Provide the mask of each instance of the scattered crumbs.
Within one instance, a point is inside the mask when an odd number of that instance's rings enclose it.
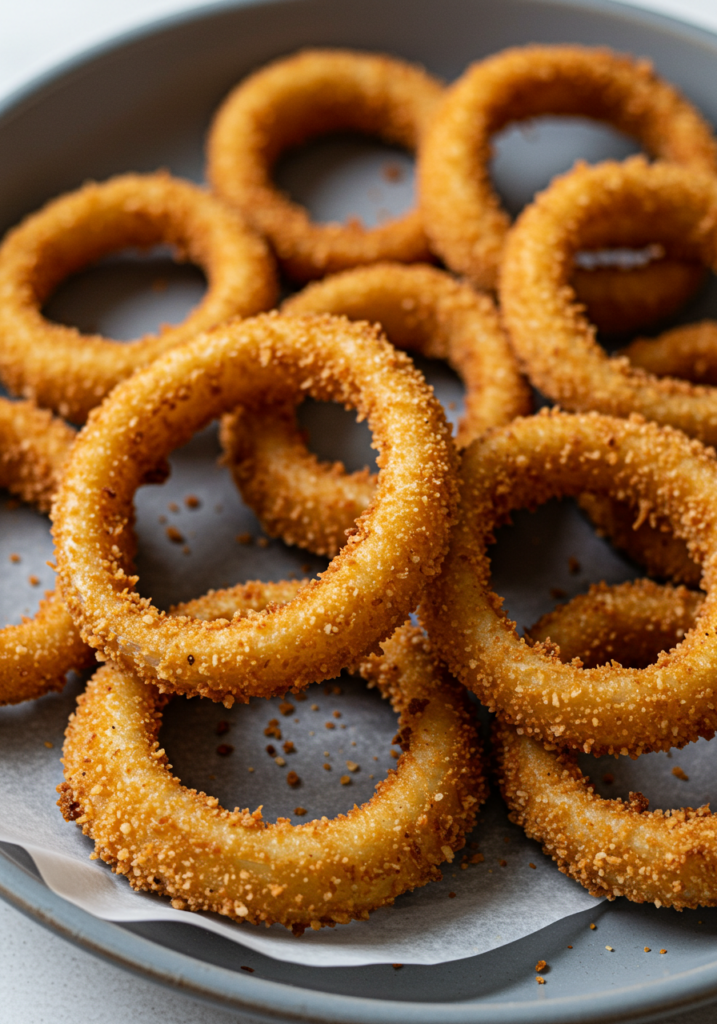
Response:
[[[398,970],[402,968],[404,964],[398,963],[393,963],[392,966],[394,970]]]
[[[374,761],[378,761],[378,756],[375,756],[374,754],[373,759]]]
[[[305,808],[300,806],[296,806],[294,810],[294,814],[297,816],[302,816],[306,815],[307,812]]]
[[[293,694],[294,698],[297,702],[302,702],[306,700],[307,698],[305,693],[301,692],[296,692],[298,693]]]
[[[182,544],[186,541],[183,535],[175,526],[171,525],[166,528],[166,536],[172,543]]]
[[[294,705],[287,701],[283,701],[279,706],[279,710],[282,715],[285,716],[291,715],[295,709]]]
[[[606,944],[605,949],[610,952],[614,952],[614,948],[611,946],[607,945]]]
[[[54,745],[51,741],[44,741],[44,744],[46,748],[51,749],[55,746]]]
[[[222,720],[217,723],[216,730],[216,734],[221,736],[225,734],[229,730],[230,726],[229,722],[225,720]]]
[[[529,868],[536,870],[536,866],[534,863],[530,862],[529,863]]]
[[[596,930],[597,926],[593,923],[591,923],[589,927],[590,927],[591,930]]]
[[[567,592],[563,589],[558,587],[554,587],[550,589],[550,596],[555,600],[561,600],[567,597]]]
[[[283,743],[283,750],[285,754],[295,753],[296,751],[295,745],[293,741],[288,740]]]
[[[287,773],[286,780],[289,786],[295,786],[299,785],[301,781],[299,775],[293,770],[291,770]]]
[[[536,982],[541,985],[544,985],[546,982],[544,978],[538,975],[536,975]]]
[[[479,852],[475,854],[470,857],[468,862],[471,864],[479,864],[484,862],[485,858],[483,854]]]
[[[468,870],[468,864],[466,860],[464,860],[460,865],[460,869],[466,871],[464,870]]]
[[[401,755],[400,751],[397,751],[393,749],[390,752],[392,757],[395,759],[399,759]]]
[[[9,557],[9,558],[12,563],[20,563],[21,561],[21,557],[19,554],[15,553],[11,553]]]
[[[280,767],[284,767],[286,764],[286,762],[284,758],[280,756],[276,756],[274,759],[275,763]]]
[[[276,755],[276,749],[272,744],[268,744],[265,748],[266,752],[272,757]]]
[[[660,954],[666,954],[667,952],[668,951],[664,948],[659,950]]]
[[[568,945],[567,948],[569,949],[573,949],[573,946],[572,945]]]
[[[264,735],[268,737],[272,737],[278,740],[282,740],[282,734],[279,725],[278,719],[272,718],[264,730]]]
[[[330,721],[329,721],[325,723],[325,728],[331,730],[335,729],[335,723]]]
[[[325,750],[324,753],[324,755],[326,758],[330,757],[330,752]]]
[[[499,862],[499,866],[504,867],[508,866],[507,865],[507,861],[504,859],[499,859],[498,864]]]
[[[311,705],[311,710],[314,711],[319,711],[319,705],[315,703]]]
[[[341,717],[341,712],[335,709],[332,713],[333,717],[337,719]]]
[[[200,507],[201,503],[200,499],[194,494],[190,494],[185,497],[184,502],[186,507],[190,509],[196,509]]]
[[[397,162],[392,161],[384,164],[382,168],[382,175],[385,180],[390,183],[397,183],[404,180],[405,174],[403,167]]]
[[[535,972],[541,972],[545,970],[547,966],[547,962],[543,959],[540,959],[535,966]]]
[[[229,756],[233,752],[234,748],[232,745],[226,744],[221,744],[216,748],[216,752],[220,757]]]
[[[162,525],[166,524],[168,520],[166,516],[161,514],[158,518],[158,522]]]
[[[369,777],[370,780],[373,780],[375,776],[373,775],[375,774],[370,774]]]
[[[177,513],[181,510],[179,506],[176,502],[172,501],[168,503],[168,510],[172,513]]]
[[[578,559],[571,555],[568,559],[568,566],[570,574],[578,574],[581,570],[581,564]]]
[[[686,782],[689,781],[689,777],[681,767],[676,766],[672,768],[672,775],[681,780]]]
[[[270,542],[269,538],[263,536],[258,538],[256,543],[260,548],[265,549],[269,546]]]
[[[324,769],[329,771],[332,770],[332,766],[328,763],[324,763],[323,766]]]
[[[348,775],[345,775],[341,776],[340,781],[341,785],[347,785],[351,784],[351,777]]]
[[[644,952],[648,953],[651,951],[651,947],[644,946]]]
[[[353,746],[357,746],[356,741],[351,741],[351,745]]]
[[[351,772],[359,772],[360,768],[359,764],[351,760],[347,760],[346,765],[347,769]]]
[[[603,775],[602,780],[605,784],[610,785],[614,783],[614,775],[609,772]]]
[[[31,586],[38,586],[40,583],[40,579],[36,575],[32,574],[28,577],[28,581]]]
[[[236,542],[243,545],[248,545],[252,543],[252,538],[251,534],[247,532],[243,532],[236,535]]]
[[[340,727],[341,729],[345,729],[347,728],[346,724],[342,723],[341,725],[340,723]]]
[[[247,966],[241,966],[241,969],[249,973],[254,973],[255,969],[252,968]]]

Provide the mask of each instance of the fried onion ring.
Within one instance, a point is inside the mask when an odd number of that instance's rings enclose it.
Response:
[[[65,783],[58,788],[63,814],[95,841],[95,853],[135,888],[169,895],[175,908],[211,911],[254,924],[280,923],[300,934],[305,929],[366,919],[372,909],[392,903],[398,895],[441,877],[438,864],[452,861],[486,796],[479,739],[462,691],[433,661],[424,637],[417,629],[406,626],[382,645],[383,655],[362,662],[360,674],[386,696],[399,714],[398,731],[403,752],[395,771],[378,784],[372,800],[330,820],[324,817],[295,827],[287,817],[265,824],[260,811],[222,809],[216,798],[184,787],[172,773],[157,739],[164,700],[155,688],[114,666],[103,667],[95,674],[70,721],[64,747]]]
[[[82,641],[59,593],[55,592],[46,595],[34,617],[0,630],[0,705],[17,703],[36,698],[49,691],[63,689],[67,671],[84,668],[93,662],[92,652]],[[51,501],[58,487],[67,457],[76,433],[63,422],[28,401],[12,402],[0,397],[0,485],[44,512],[49,511]]]
[[[637,412],[659,423],[670,424],[707,443],[717,442],[717,390],[669,378],[657,378],[632,368],[625,357],[609,357],[595,339],[595,330],[583,314],[568,283],[568,269],[573,253],[586,241],[640,246],[658,239],[669,253],[717,267],[717,176],[708,176],[667,163],[649,164],[640,156],[621,163],[607,162],[593,167],[581,166],[556,181],[521,216],[508,238],[501,275],[501,306],[512,343],[533,384],[551,398],[570,410],[593,409],[619,417]],[[610,237],[599,237],[604,230]]]
[[[703,603],[704,595],[683,586],[661,586],[648,578],[613,586],[602,583],[591,586],[587,594],[579,595],[541,618],[527,633],[533,641],[545,644],[548,640],[558,647],[561,661],[567,663],[578,657],[585,668],[591,668],[613,661],[625,667],[642,668],[655,661],[661,652],[675,647],[693,627]]]
[[[669,84],[656,75],[649,64],[607,50],[573,46],[528,46],[505,51],[471,66],[450,88],[422,144],[419,157],[420,206],[432,246],[451,268],[484,289],[495,287],[510,222],[490,179],[491,136],[509,123],[548,114],[582,116],[604,121],[637,138],[651,155],[713,174],[717,169],[717,146],[707,121]],[[594,321],[609,330],[623,315],[632,317],[625,330],[676,309],[701,281],[699,267],[690,266],[681,273],[657,260],[642,272],[607,268],[577,274],[576,286],[588,285],[585,293],[579,291],[580,299],[587,302]],[[642,295],[646,320],[637,320],[638,308],[629,306],[635,280],[651,284],[650,296]],[[569,278],[574,267],[570,259],[564,267]]]
[[[273,262],[263,241],[232,211],[197,186],[162,173],[147,175],[126,174],[98,184],[93,182],[52,201],[9,233],[0,249],[0,378],[11,392],[24,395],[78,423],[84,422],[89,412],[119,382],[161,354],[233,315],[253,315],[274,305],[277,286]],[[73,328],[48,321],[40,309],[62,279],[109,253],[130,246],[145,248],[162,243],[172,245],[180,256],[198,264],[208,277],[208,293],[182,323],[124,344],[96,335],[84,335]]]
[[[563,873],[579,881],[592,895],[612,899],[621,895],[636,903],[649,902],[678,909],[717,905],[717,818],[708,807],[648,812],[648,801],[641,793],[632,793],[628,802],[600,797],[580,770],[573,755],[552,753],[514,727],[499,723],[493,732],[493,746],[498,764],[498,781],[512,821],[521,826],[529,837],[537,840]]]
[[[85,640],[107,657],[163,689],[228,701],[276,694],[333,676],[384,640],[415,606],[426,583],[440,570],[454,513],[456,455],[442,409],[407,355],[395,350],[374,327],[331,317],[286,317],[270,314],[224,325],[171,352],[120,385],[93,415],[75,443],[53,514],[59,576],[63,594]],[[147,475],[153,476],[167,455],[213,419],[261,394],[278,395],[279,402],[295,399],[298,393],[355,407],[367,419],[380,455],[381,473],[376,500],[339,556],[291,602],[273,611],[236,621],[203,622],[192,618],[169,618],[136,592],[137,577],[128,576],[118,543],[128,524],[135,490]]]
[[[711,739],[717,726],[714,673],[717,645],[717,464],[713,452],[671,428],[662,428],[635,417],[625,421],[592,413],[577,416],[555,411],[519,420],[474,442],[464,453],[459,520],[440,576],[427,591],[419,612],[433,644],[452,672],[492,710],[543,741],[599,753],[637,754],[684,744],[703,736]],[[668,521],[702,567],[706,597],[695,626],[672,651],[661,653],[655,663],[641,670],[609,665],[586,669],[580,663],[562,664],[552,645],[531,645],[518,636],[490,585],[490,561],[485,550],[495,530],[517,507],[534,507],[553,497],[575,495],[591,490],[624,500],[625,496]]]
[[[530,391],[520,374],[491,298],[429,266],[384,263],[344,272],[309,286],[282,304],[286,314],[327,313],[380,322],[394,346],[448,362],[466,385],[465,415],[460,423],[456,443],[462,448],[491,425],[501,425],[531,410]],[[322,463],[308,450],[298,424],[293,404],[279,408],[273,403],[258,409],[255,405],[234,412],[222,421],[222,440],[232,472],[243,497],[258,516],[266,532],[319,554],[333,557],[341,549],[356,520],[368,508],[376,491],[376,479],[365,470],[346,475],[342,463]]]
[[[680,378],[696,384],[709,385],[713,387],[717,385],[717,322],[706,320],[693,324],[680,326],[664,332],[654,339],[637,338],[620,353],[627,357],[632,365],[658,377],[667,376]]]
[[[429,258],[430,254],[420,214],[416,209],[368,230],[358,222],[319,224],[312,222],[305,208],[283,195],[271,181],[271,170],[282,152],[318,136],[338,130],[354,130],[415,150],[443,93],[442,84],[417,66],[386,56],[342,50],[308,50],[272,63],[247,78],[228,95],[215,117],[209,134],[207,176],[216,192],[245,216],[271,243],[286,274],[301,282],[355,266],[386,260],[412,262]]]

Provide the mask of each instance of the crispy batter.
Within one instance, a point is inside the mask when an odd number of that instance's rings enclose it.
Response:
[[[420,213],[416,209],[368,230],[358,222],[318,224],[311,221],[306,210],[280,192],[271,181],[271,170],[282,152],[321,135],[339,130],[358,131],[415,150],[443,92],[441,83],[417,66],[390,57],[347,50],[307,50],[265,66],[238,85],[225,100],[215,116],[209,135],[207,177],[218,194],[238,210],[271,241],[284,270],[293,278],[304,281],[355,266],[384,260],[417,261],[430,257]]]
[[[662,243],[668,256],[679,256],[711,266],[715,261],[717,230],[717,177],[666,163],[647,164],[641,156],[619,163],[609,161],[594,167],[580,166],[554,182],[520,217],[507,241],[501,273],[500,294],[505,323],[517,354],[533,384],[551,398],[571,410],[593,409],[621,417],[636,412],[660,423],[670,424],[708,443],[717,442],[717,390],[669,378],[657,378],[631,366],[625,357],[609,357],[595,340],[595,328],[586,319],[568,283],[571,258],[580,246],[612,243],[638,246],[656,241]]]
[[[324,818],[295,826],[286,818],[265,824],[260,811],[222,809],[216,798],[184,787],[172,773],[157,739],[164,700],[154,687],[109,664],[96,672],[69,723],[64,749],[65,783],[58,788],[63,815],[94,840],[96,853],[135,888],[167,894],[178,909],[209,910],[255,924],[279,922],[296,932],[368,917],[369,911],[392,902],[400,894],[442,876],[438,865],[455,857],[487,793],[481,762],[480,742],[462,690],[435,665],[422,633],[407,625],[382,645],[384,654],[364,661],[360,672],[370,685],[377,685],[398,713],[403,755],[369,802],[331,820]]]
[[[639,753],[682,745],[701,736],[711,738],[717,726],[714,679],[717,638],[714,627],[717,578],[717,462],[712,451],[671,428],[662,428],[634,417],[626,421],[594,414],[572,415],[553,410],[494,431],[465,450],[459,519],[441,575],[427,591],[419,613],[438,652],[450,669],[494,711],[545,742],[602,753]],[[695,626],[673,650],[661,653],[655,662],[642,670],[609,665],[586,669],[578,662],[563,665],[552,645],[529,645],[506,617],[491,586],[487,547],[495,530],[516,508],[535,507],[553,497],[575,495],[588,490],[627,500],[667,520],[688,545],[692,557],[701,564],[706,597]]]
[[[83,643],[59,593],[53,592],[41,601],[37,614],[19,625],[7,626],[0,631],[0,704],[12,704],[35,698],[49,691],[63,688],[67,671],[83,668],[92,663],[92,651]],[[50,503],[58,487],[67,457],[75,438],[75,432],[60,420],[28,401],[12,402],[0,397],[0,485],[44,512],[49,511]]]
[[[579,881],[591,894],[611,900],[621,895],[636,903],[649,902],[678,909],[717,905],[717,819],[708,807],[648,812],[648,800],[639,793],[630,794],[630,801],[600,798],[578,768],[573,755],[552,753],[516,728],[500,722],[493,731],[493,748],[497,756],[499,785],[510,810],[510,818],[543,845],[543,851],[555,861],[561,871]]]
[[[561,662],[568,663],[577,657],[587,669],[613,661],[627,668],[643,668],[655,661],[661,652],[676,647],[694,625],[704,599],[704,594],[683,587],[661,586],[648,578],[613,586],[602,583],[591,586],[587,594],[579,595],[541,618],[528,632],[530,638],[539,643],[549,642],[558,646]]]
[[[500,425],[531,410],[531,394],[519,372],[491,299],[430,266],[384,263],[348,271],[311,285],[282,304],[286,314],[331,313],[380,323],[394,346],[448,362],[466,385],[466,410],[455,441],[462,448],[490,426]],[[234,477],[245,501],[254,509],[267,533],[331,558],[340,550],[358,518],[372,502],[377,480],[366,469],[347,475],[342,463],[321,463],[309,452],[297,422],[294,404],[279,407],[274,403],[263,408],[247,407],[231,414],[222,421],[222,439]]]
[[[232,211],[197,186],[163,173],[150,175],[125,174],[100,184],[92,182],[47,204],[9,233],[0,249],[0,376],[8,390],[31,398],[79,424],[84,422],[89,412],[120,381],[161,354],[233,315],[247,316],[272,307],[278,290],[273,261],[263,241]],[[42,314],[42,306],[64,278],[111,252],[132,246],[144,249],[160,243],[173,245],[179,259],[188,259],[200,265],[208,279],[208,291],[201,302],[182,323],[129,343],[119,343],[98,335],[83,335],[74,328],[50,322]]]
[[[651,374],[681,378],[697,384],[717,386],[717,322],[706,320],[693,324],[680,326],[664,332],[654,339],[637,338],[620,353],[627,357],[633,365]]]
[[[572,46],[529,46],[507,50],[472,65],[448,91],[420,150],[419,166],[420,205],[432,246],[448,265],[480,287],[494,288],[510,223],[490,179],[491,137],[510,122],[549,114],[582,116],[604,121],[638,139],[650,155],[710,173],[717,171],[717,147],[709,125],[675,88],[657,76],[649,63],[601,49]],[[643,272],[605,269],[578,273],[578,286],[587,280],[587,291],[578,295],[588,303],[593,320],[613,329],[622,314],[632,318],[626,327],[639,325],[632,280],[650,284],[650,294],[642,298],[647,321],[677,308],[700,281],[699,269],[692,266],[683,273],[657,262]],[[566,267],[567,278],[572,270],[572,260]]]
[[[53,513],[59,576],[66,601],[86,641],[125,668],[173,692],[200,693],[220,701],[265,696],[333,677],[388,636],[415,606],[427,582],[440,570],[454,513],[456,455],[442,409],[409,357],[393,348],[374,327],[328,316],[286,317],[270,314],[243,321],[235,320],[170,353],[119,386],[101,408],[95,411],[76,442]],[[192,618],[168,618],[136,591],[137,577],[129,576],[118,543],[129,522],[135,490],[146,478],[155,479],[169,451],[181,445],[210,420],[262,394],[284,401],[300,392],[321,400],[337,400],[366,416],[379,452],[380,479],[375,501],[357,523],[355,534],[320,579],[310,581],[287,606],[232,621],[205,622]]]

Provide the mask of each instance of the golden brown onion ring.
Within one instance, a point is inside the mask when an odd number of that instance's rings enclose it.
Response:
[[[655,661],[661,652],[675,647],[693,627],[704,600],[704,594],[679,586],[659,585],[648,578],[613,586],[602,583],[591,586],[587,594],[579,595],[543,616],[528,632],[529,638],[538,643],[550,642],[558,647],[560,660],[567,664],[577,657],[587,669],[611,662],[617,662],[625,668],[643,668]]]
[[[515,422],[476,441],[464,452],[459,520],[440,577],[428,588],[419,613],[436,649],[451,671],[500,716],[546,742],[599,753],[639,753],[682,745],[701,736],[712,737],[717,726],[714,667],[717,654],[717,463],[713,452],[679,432],[634,418],[622,420],[595,414],[572,415],[555,411]],[[702,588],[708,592],[695,627],[673,651],[661,653],[655,663],[641,670],[605,665],[585,670],[580,664],[563,664],[552,646],[529,645],[506,617],[490,583],[490,562],[486,550],[495,530],[516,508],[536,506],[553,497],[575,495],[591,490],[649,508],[668,522],[703,568]]]
[[[277,286],[273,262],[263,241],[232,211],[197,186],[162,173],[147,175],[126,174],[101,183],[90,183],[47,204],[9,233],[0,249],[0,376],[8,390],[31,398],[79,424],[118,382],[166,351],[233,315],[253,315],[274,305]],[[163,327],[159,334],[121,344],[98,335],[83,335],[74,328],[48,321],[42,314],[42,307],[62,279],[109,253],[128,247],[146,248],[162,243],[173,246],[179,257],[198,263],[208,278],[208,291],[201,302],[180,325]]]
[[[533,384],[551,398],[570,410],[594,409],[611,415],[626,416],[634,411],[660,423],[672,425],[708,443],[717,442],[717,390],[669,378],[657,378],[631,367],[626,357],[609,357],[595,340],[595,328],[585,318],[568,283],[568,267],[575,251],[584,243],[641,245],[657,240],[669,253],[717,267],[717,178],[667,163],[648,164],[639,156],[622,163],[607,162],[593,167],[581,166],[551,184],[548,190],[523,212],[508,238],[501,275],[501,302],[505,322],[517,354]]]
[[[448,91],[419,152],[420,205],[432,246],[452,270],[465,275],[478,287],[494,288],[510,222],[490,179],[491,136],[509,123],[548,114],[582,116],[604,121],[637,138],[651,155],[710,173],[717,171],[717,144],[707,123],[676,89],[655,74],[650,64],[606,50],[574,46],[530,46],[506,50],[471,66]],[[681,274],[658,261],[643,271],[601,269],[577,274],[578,287],[587,284],[587,292],[577,292],[601,327],[614,330],[616,316],[631,315],[623,329],[639,326],[677,308],[702,279],[694,265]],[[636,307],[629,308],[634,278],[651,285],[650,296],[643,294],[644,320],[638,321]],[[572,259],[565,266],[568,279],[573,273]]]
[[[466,386],[465,414],[458,428],[457,445],[463,447],[490,426],[500,425],[531,410],[530,391],[520,374],[491,299],[430,266],[384,263],[348,271],[311,285],[282,304],[286,314],[331,313],[380,323],[395,347],[447,361]],[[245,501],[254,509],[266,532],[319,554],[333,557],[341,548],[356,519],[366,511],[376,492],[376,479],[366,469],[347,475],[341,463],[321,463],[308,449],[297,421],[293,404],[281,407],[274,404],[237,410],[222,421],[222,440],[233,475]]]
[[[399,717],[398,731],[403,752],[395,770],[379,785],[370,801],[330,820],[324,817],[295,827],[287,817],[265,824],[260,811],[222,809],[215,797],[185,788],[173,774],[157,739],[164,701],[155,687],[114,666],[103,667],[95,674],[69,723],[64,749],[65,783],[59,787],[61,811],[95,841],[95,852],[136,889],[168,894],[177,909],[208,910],[254,924],[280,923],[296,932],[366,918],[371,910],[393,902],[398,895],[442,876],[438,866],[463,846],[486,794],[478,734],[461,688],[433,663],[425,638],[417,629],[404,626],[382,645],[383,655],[370,657],[360,665],[360,674],[390,700]],[[241,595],[234,591],[235,607],[241,606]]]
[[[620,353],[627,357],[632,365],[658,377],[667,376],[680,378],[696,384],[717,386],[717,322],[707,320],[696,323],[677,327],[662,333],[656,338],[637,338]]]
[[[525,829],[527,835],[542,844],[544,853],[552,857],[561,871],[580,882],[592,895],[613,899],[621,895],[636,903],[649,902],[678,909],[717,905],[717,817],[705,807],[647,812],[648,802],[641,793],[630,794],[630,801],[600,798],[578,767],[572,754],[555,755],[514,727],[500,723],[493,731],[493,748],[497,757],[499,785],[510,811],[510,819]]]
[[[36,698],[49,691],[63,688],[67,671],[87,667],[93,660],[92,651],[83,643],[59,593],[48,593],[33,618],[24,618],[21,624],[0,629],[0,704],[12,704]],[[63,422],[28,401],[12,402],[0,397],[0,485],[44,512],[49,511],[51,501],[58,487],[67,457],[76,433]]]
[[[216,192],[245,216],[272,244],[284,270],[294,279],[304,281],[359,265],[385,260],[408,262],[427,259],[430,255],[420,213],[416,209],[368,230],[358,222],[320,224],[312,222],[306,210],[280,192],[271,180],[271,171],[281,153],[320,135],[340,130],[358,131],[414,151],[420,141],[443,91],[441,83],[417,66],[386,56],[343,50],[308,50],[272,63],[247,78],[228,95],[215,117],[209,134],[207,176]]]
[[[223,325],[164,356],[120,385],[92,416],[76,442],[53,513],[59,575],[64,597],[85,639],[109,659],[168,690],[226,700],[271,695],[334,676],[392,633],[416,604],[427,581],[440,570],[454,513],[456,457],[443,411],[407,355],[395,350],[374,327],[333,317],[287,317],[271,314]],[[183,444],[212,419],[263,394],[294,401],[299,393],[347,404],[368,420],[379,454],[381,473],[375,502],[340,555],[292,601],[276,610],[235,621],[204,622],[191,618],[169,618],[136,591],[137,577],[129,577],[118,539],[127,531],[135,490],[147,476],[153,476],[171,450]]]

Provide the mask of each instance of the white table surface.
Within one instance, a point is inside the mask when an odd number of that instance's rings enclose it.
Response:
[[[118,1024],[259,1024],[235,1012],[209,1007],[190,998],[132,976],[71,945],[0,901],[0,1024]],[[0,99],[55,64],[95,44],[134,27],[182,10],[210,5],[210,0],[0,0]],[[717,0],[632,0],[633,5],[666,13],[717,30]],[[715,1024],[717,1007],[671,1018],[663,1024]]]

